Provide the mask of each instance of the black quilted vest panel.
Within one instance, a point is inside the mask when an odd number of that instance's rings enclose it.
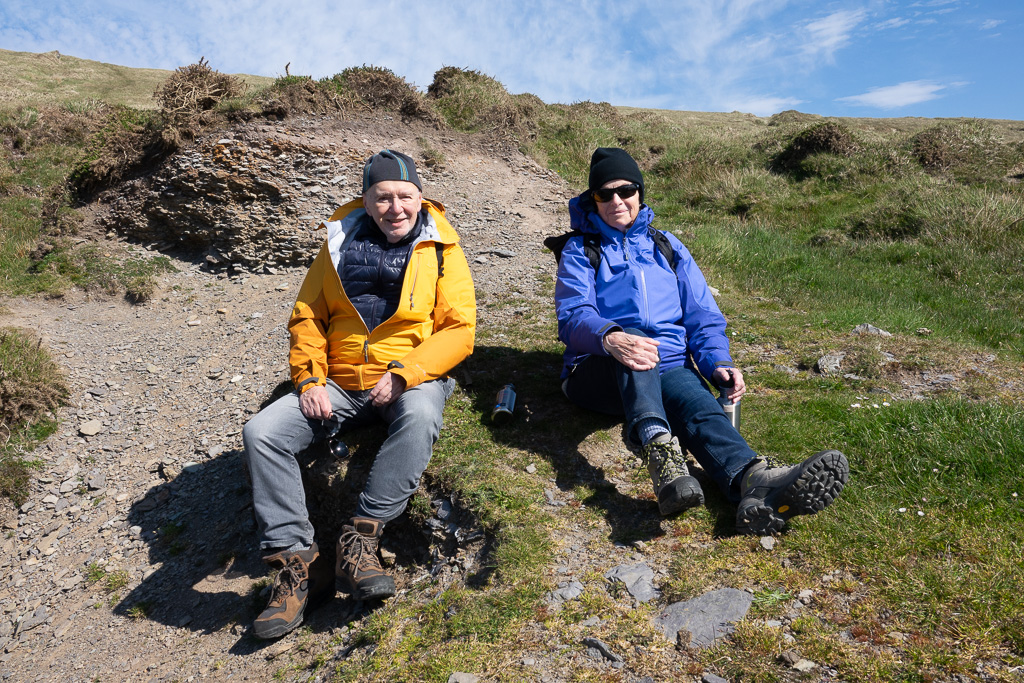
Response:
[[[366,217],[360,231],[342,254],[338,269],[343,288],[370,331],[392,316],[398,309],[405,270],[414,242],[420,231],[419,221],[407,237],[395,244],[389,244],[381,230],[371,223],[371,219]]]

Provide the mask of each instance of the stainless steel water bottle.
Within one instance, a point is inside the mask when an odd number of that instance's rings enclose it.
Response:
[[[731,401],[728,397],[734,386],[734,382],[730,375],[730,381],[726,384],[720,384],[719,387],[720,394],[717,400],[734,428],[739,432],[740,426],[740,403]]]
[[[491,414],[492,423],[499,425],[505,424],[511,420],[515,406],[516,396],[513,384],[507,384],[498,391],[496,398],[495,405]]]

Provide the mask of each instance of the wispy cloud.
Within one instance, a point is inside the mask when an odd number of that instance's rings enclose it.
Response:
[[[907,81],[896,85],[871,88],[865,93],[857,95],[839,98],[836,101],[857,105],[885,109],[894,109],[920,103],[938,98],[940,94],[947,86],[928,80]]]
[[[899,28],[911,23],[910,19],[895,17],[879,23],[875,25],[875,28],[879,30],[887,30]]]
[[[727,100],[724,109],[731,111],[737,111],[754,114],[758,116],[768,116],[787,109],[794,109],[805,101],[794,98],[764,96],[766,97],[752,96],[745,98],[741,97],[736,99]]]
[[[832,61],[836,52],[850,43],[853,30],[868,16],[865,10],[841,10],[833,13],[826,17],[809,22],[804,26],[808,37],[803,48],[805,53],[810,56]]]
[[[980,30],[991,30],[1006,22],[1004,20],[990,19],[982,22],[980,26]]]

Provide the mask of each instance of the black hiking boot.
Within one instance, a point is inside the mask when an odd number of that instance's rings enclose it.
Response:
[[[849,469],[847,460],[841,452],[834,450],[824,450],[813,455],[798,465],[782,466],[758,459],[741,475],[740,490],[741,500],[737,509],[736,526],[738,534],[762,536],[780,534],[788,518],[799,515],[810,515],[821,511],[837,499],[848,479]]]
[[[343,526],[337,545],[337,562],[335,572],[338,589],[349,593],[359,600],[382,599],[393,596],[396,591],[395,581],[384,572],[377,555],[380,536],[384,527],[383,523],[377,520],[356,517],[351,520],[353,524]]]
[[[673,437],[668,441],[650,441],[641,448],[641,456],[646,460],[654,491],[658,499],[660,515],[667,517],[683,510],[704,504],[704,497],[701,487],[695,478],[690,475],[677,438]]]

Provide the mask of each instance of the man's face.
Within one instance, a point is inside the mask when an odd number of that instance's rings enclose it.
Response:
[[[389,243],[395,243],[406,237],[416,224],[417,215],[421,207],[422,195],[416,185],[406,181],[397,180],[378,182],[371,186],[362,199],[367,212],[384,233]]]

